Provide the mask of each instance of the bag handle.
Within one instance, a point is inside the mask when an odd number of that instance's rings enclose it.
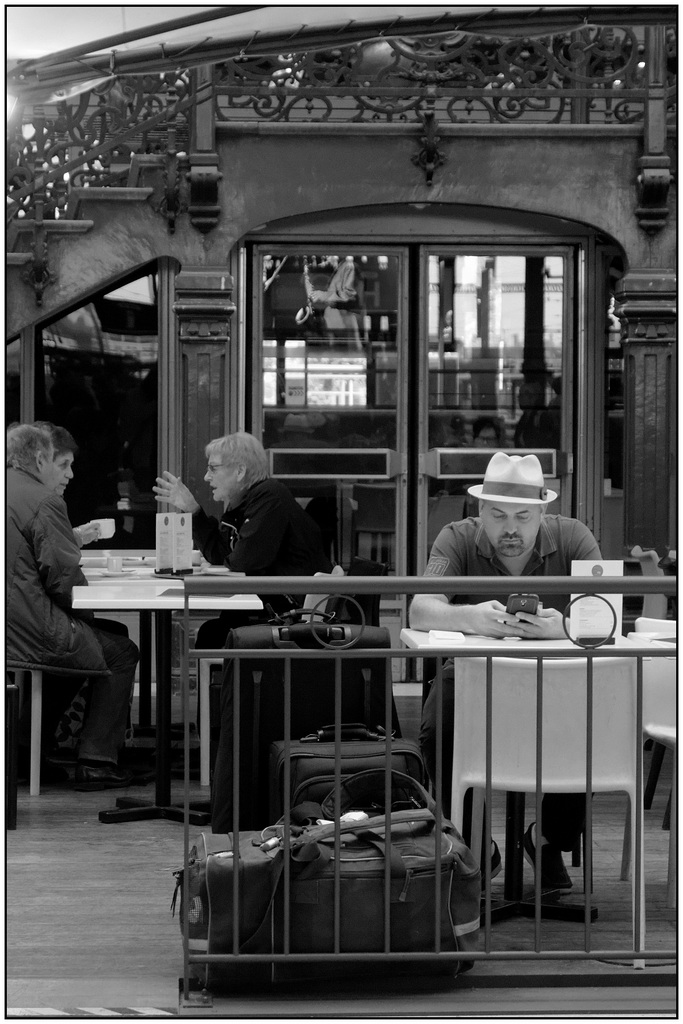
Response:
[[[300,836],[293,838],[290,842],[290,847],[295,848],[333,838],[337,827],[342,835],[353,833],[357,834],[364,831],[383,831],[390,830],[397,825],[410,823],[427,824],[433,828],[435,824],[435,816],[429,808],[417,808],[373,817],[360,821],[339,822],[339,826],[334,822],[306,828]]]
[[[374,731],[362,722],[341,723],[341,741],[361,740],[368,740],[383,741],[387,738],[384,729],[378,725]],[[323,727],[302,737],[300,742],[312,743],[319,742],[330,742],[335,740],[335,724],[322,726]]]

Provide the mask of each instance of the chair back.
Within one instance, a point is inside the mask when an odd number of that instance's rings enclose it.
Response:
[[[643,549],[637,544],[631,550],[631,555],[639,560],[642,576],[664,576],[664,570],[659,566],[660,558],[655,549]],[[662,594],[646,594],[643,599],[643,615],[649,617],[665,617],[667,610],[667,597]]]
[[[651,730],[660,727],[676,727],[677,677],[676,667],[677,659],[673,654],[671,658],[643,659],[643,728],[649,735]],[[656,634],[648,632],[633,632],[628,634],[628,639],[647,643],[657,647],[671,649],[671,645],[658,639]]]
[[[520,792],[533,792],[536,788],[537,661],[529,659],[495,658],[492,663],[492,788]],[[543,661],[542,707],[542,788],[544,792],[582,792],[586,790],[587,663],[582,660],[556,659]],[[625,658],[593,661],[592,730],[592,790],[632,789],[636,770],[635,722],[636,716],[635,661]],[[455,798],[471,786],[484,787],[486,779],[486,659],[458,658],[455,663],[455,682],[453,792]]]
[[[354,556],[351,561],[348,572],[346,577],[361,576],[387,576],[390,568],[388,563],[380,562],[358,556]],[[338,622],[347,624],[360,624],[360,617],[358,609],[355,605],[347,601],[340,595],[333,595],[326,608],[327,613],[334,613]],[[361,594],[353,593],[350,587],[352,597],[362,608],[366,624],[372,626],[380,626],[380,594]]]
[[[309,610],[317,607],[319,612],[327,612],[328,603],[333,596],[317,593],[305,595],[302,605],[303,609]],[[342,565],[335,565],[330,573],[316,572],[314,575],[318,577],[326,576],[333,577],[345,575]]]
[[[677,621],[664,618],[658,618],[642,616],[635,619],[635,633],[648,633],[661,636],[677,636]]]

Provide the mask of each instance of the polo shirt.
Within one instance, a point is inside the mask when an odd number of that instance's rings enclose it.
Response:
[[[512,576],[499,559],[485,531],[481,518],[472,517],[445,525],[434,542],[424,576]],[[578,520],[558,515],[544,515],[533,548],[521,576],[570,576],[572,560],[601,559],[601,554],[597,542],[588,528]],[[498,600],[505,605],[508,594],[472,595],[460,594],[450,596],[450,603],[478,604],[483,600]],[[543,594],[542,599],[544,607],[551,607],[562,612],[570,600],[570,594]]]

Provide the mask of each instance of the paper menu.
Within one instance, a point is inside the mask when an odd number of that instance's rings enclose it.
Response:
[[[192,569],[192,516],[187,513],[172,513],[168,512],[156,514],[156,573],[190,573]]]
[[[569,627],[571,638],[590,637],[603,638],[609,635],[620,636],[622,632],[623,595],[611,593],[602,595],[587,595],[571,606]],[[586,576],[597,577],[604,576],[623,576],[623,560],[573,560],[571,564],[571,576]],[[572,594],[572,599],[580,595]]]

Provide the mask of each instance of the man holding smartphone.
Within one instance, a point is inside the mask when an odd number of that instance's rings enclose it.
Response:
[[[535,576],[570,576],[572,560],[601,559],[600,548],[588,528],[576,519],[546,513],[547,505],[558,496],[545,487],[541,465],[536,455],[518,456],[499,451],[491,457],[482,484],[470,487],[467,491],[479,500],[479,516],[446,525],[436,537],[424,576],[529,576],[528,594],[514,596],[530,598]],[[570,600],[570,594],[544,595],[543,604],[526,600],[518,611],[509,610],[506,593],[482,602],[462,594],[415,594],[409,612],[410,627],[421,630],[447,630],[495,638],[517,638],[538,641],[563,638],[562,612]],[[525,855],[534,866],[537,846],[541,847],[542,888],[547,889],[567,889],[572,886],[560,852],[573,849],[584,825],[585,798],[583,794],[545,795],[542,808],[544,836],[538,837],[533,823],[524,836]],[[453,719],[453,662],[444,667],[442,787],[444,808],[450,811]],[[423,707],[420,741],[429,774],[434,779],[436,768],[436,694],[432,687]]]

